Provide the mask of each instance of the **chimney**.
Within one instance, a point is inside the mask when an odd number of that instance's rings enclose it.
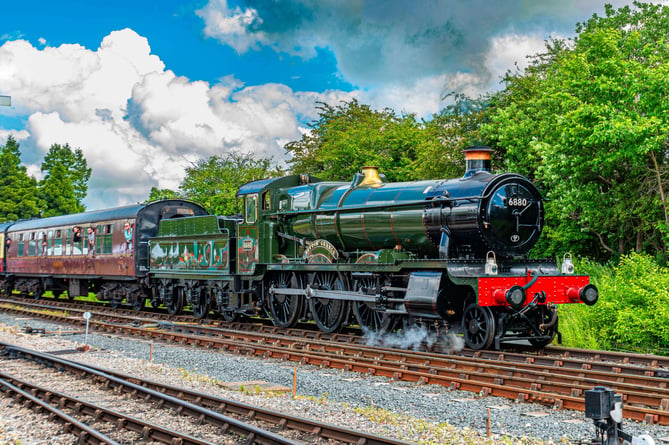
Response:
[[[466,178],[471,176],[479,172],[491,172],[491,158],[493,151],[490,147],[484,146],[475,146],[464,149],[466,164],[466,170],[464,176]]]

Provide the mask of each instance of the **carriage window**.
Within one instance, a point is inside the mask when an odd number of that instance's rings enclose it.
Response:
[[[100,242],[102,253],[107,254],[112,254],[112,244],[113,224],[108,224],[103,227],[103,234],[102,239]]]
[[[65,248],[65,254],[70,256],[73,252],[73,245],[80,244],[80,237],[79,235],[79,240],[76,244],[73,240],[73,234],[72,229],[67,229],[65,232],[64,238]]]
[[[45,256],[47,253],[47,234],[44,232],[39,232],[36,239],[37,245],[37,255],[40,256]]]
[[[54,255],[62,255],[63,253],[63,245],[62,234],[61,230],[56,230],[55,235],[53,242],[54,243],[53,252]]]
[[[113,224],[98,225],[95,232],[96,236],[95,245],[95,253],[100,254],[112,254],[112,244]]]
[[[53,231],[48,231],[47,236],[47,255],[52,255],[54,254],[53,247]]]
[[[245,218],[247,223],[253,223],[256,221],[257,213],[257,197],[256,193],[251,195],[247,195],[245,199],[245,210],[246,208]]]
[[[35,234],[33,231],[30,235],[30,239],[28,245],[28,256],[36,256],[37,252],[36,247],[36,243]]]
[[[17,251],[17,255],[18,257],[22,257],[24,254],[24,234],[22,233],[18,235]]]

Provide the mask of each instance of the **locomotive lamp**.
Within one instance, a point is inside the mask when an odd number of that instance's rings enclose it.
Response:
[[[496,256],[494,252],[490,251],[489,251],[486,256],[485,273],[487,275],[497,275],[499,271],[496,259]]]
[[[563,264],[562,262],[561,272],[564,274],[574,274],[574,266],[570,254],[565,254],[563,258]]]

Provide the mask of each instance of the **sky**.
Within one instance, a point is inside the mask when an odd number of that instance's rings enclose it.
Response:
[[[546,38],[573,37],[576,24],[604,11],[604,1],[586,0],[197,0],[115,0],[111,3],[85,0],[2,0],[0,20],[0,95],[11,96],[11,107],[0,106],[0,145],[11,135],[19,142],[23,163],[38,180],[43,157],[54,143],[81,149],[92,171],[85,205],[89,211],[145,201],[152,187],[177,190],[187,167],[202,159],[231,152],[251,153],[283,165],[290,159],[283,145],[300,138],[318,116],[317,102],[337,105],[354,98],[377,109],[390,109],[428,119],[447,105],[449,92],[473,96],[501,89],[500,78],[506,71],[525,68],[528,56],[543,51]],[[626,0],[608,0],[617,7],[630,3]]]

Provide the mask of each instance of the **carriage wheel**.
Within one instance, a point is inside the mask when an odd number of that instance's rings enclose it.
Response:
[[[176,315],[180,313],[183,307],[184,299],[184,292],[182,287],[174,287],[171,291],[171,298],[168,297],[165,302],[169,315]],[[167,294],[169,295],[171,289],[167,288]]]
[[[368,331],[376,333],[385,333],[390,331],[394,327],[395,321],[394,317],[384,312],[375,310],[375,304],[366,302],[356,301],[352,301],[351,306],[354,316],[358,324],[364,331]],[[360,294],[365,294],[364,289],[376,287],[373,278],[364,278],[356,281],[356,289]]]
[[[268,297],[268,308],[274,324],[279,327],[288,328],[295,325],[303,311],[303,295],[289,295],[271,292]],[[299,278],[294,272],[280,272],[273,277],[272,282],[273,287],[279,289],[301,289],[301,283]]]
[[[340,329],[343,323],[349,315],[349,306],[347,301],[335,299],[321,298],[309,298],[309,306],[313,318],[320,330],[327,333],[331,333]],[[339,274],[331,272],[321,272],[314,275],[311,285],[314,289],[327,290],[346,290],[346,286],[343,279]]]
[[[127,298],[132,302],[132,306],[134,310],[139,312],[140,311],[144,309],[146,304],[146,297],[141,292],[138,292],[134,293],[129,293]]]
[[[110,293],[110,298],[109,302],[111,307],[115,309],[116,309],[120,307],[122,302],[125,297],[125,291],[121,290],[116,290]]]
[[[192,306],[192,310],[196,318],[200,319],[204,319],[208,314],[211,308],[211,301],[209,295],[209,289],[205,288],[198,292],[197,300]]]
[[[494,339],[495,325],[493,314],[490,308],[486,307],[482,307],[475,303],[469,305],[464,311],[462,325],[463,323],[465,341],[468,347],[475,350],[485,349],[491,346]]]
[[[43,295],[45,291],[45,287],[41,279],[35,287],[35,289],[33,293],[33,298],[36,300],[40,299]]]

